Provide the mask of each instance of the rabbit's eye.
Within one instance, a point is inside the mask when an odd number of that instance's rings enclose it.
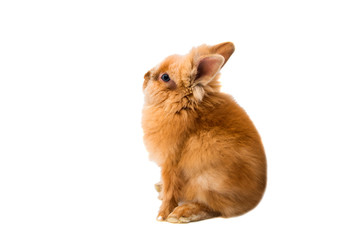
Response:
[[[170,79],[169,75],[165,73],[165,74],[162,75],[161,78],[164,82],[166,82],[170,81]]]

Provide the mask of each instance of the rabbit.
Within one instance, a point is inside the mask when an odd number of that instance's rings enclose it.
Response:
[[[151,160],[157,163],[161,169],[161,182],[155,185],[160,194],[159,198],[163,200],[156,220],[174,223],[185,223],[217,217],[231,217],[241,215],[253,209],[260,201],[265,191],[267,166],[264,149],[260,136],[251,120],[246,113],[231,96],[221,92],[219,80],[220,71],[235,50],[234,44],[229,41],[215,45],[202,45],[194,48],[186,55],[171,55],[144,75],[143,89],[144,95],[144,103],[142,115],[142,126],[144,133],[143,139]]]

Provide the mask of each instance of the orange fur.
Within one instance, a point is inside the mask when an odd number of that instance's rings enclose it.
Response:
[[[185,222],[201,220],[220,215],[224,217],[229,217],[243,214],[254,208],[262,197],[266,184],[266,158],[259,134],[246,113],[229,95],[220,92],[219,71],[227,61],[234,51],[234,44],[227,42],[212,46],[203,45],[192,49],[186,56],[174,55],[167,58],[161,63],[146,73],[143,88],[145,96],[142,124],[144,132],[144,142],[152,160],[156,162],[161,168],[162,186],[157,188],[160,192],[162,203],[157,219],[173,222]],[[171,79],[167,82],[161,79],[162,74],[167,74]]]

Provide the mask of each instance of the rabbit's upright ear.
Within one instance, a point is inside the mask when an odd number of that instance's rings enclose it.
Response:
[[[210,55],[202,57],[199,61],[199,62],[197,66],[197,73],[195,81],[198,84],[203,85],[207,85],[216,75],[219,72],[225,61],[224,57],[218,54],[213,54],[215,55]]]
[[[224,57],[225,60],[222,66],[223,67],[224,65],[228,60],[235,50],[235,47],[233,43],[231,42],[225,42],[223,43],[222,43],[215,45],[211,47],[211,52],[217,54],[219,54]]]

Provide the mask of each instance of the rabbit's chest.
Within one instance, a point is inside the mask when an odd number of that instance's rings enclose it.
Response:
[[[155,162],[159,165],[163,165],[165,161],[177,161],[180,154],[181,148],[183,144],[184,133],[179,128],[174,125],[168,124],[157,124],[153,120],[151,124],[148,125],[144,124],[144,142],[147,149],[150,155],[150,159]]]

